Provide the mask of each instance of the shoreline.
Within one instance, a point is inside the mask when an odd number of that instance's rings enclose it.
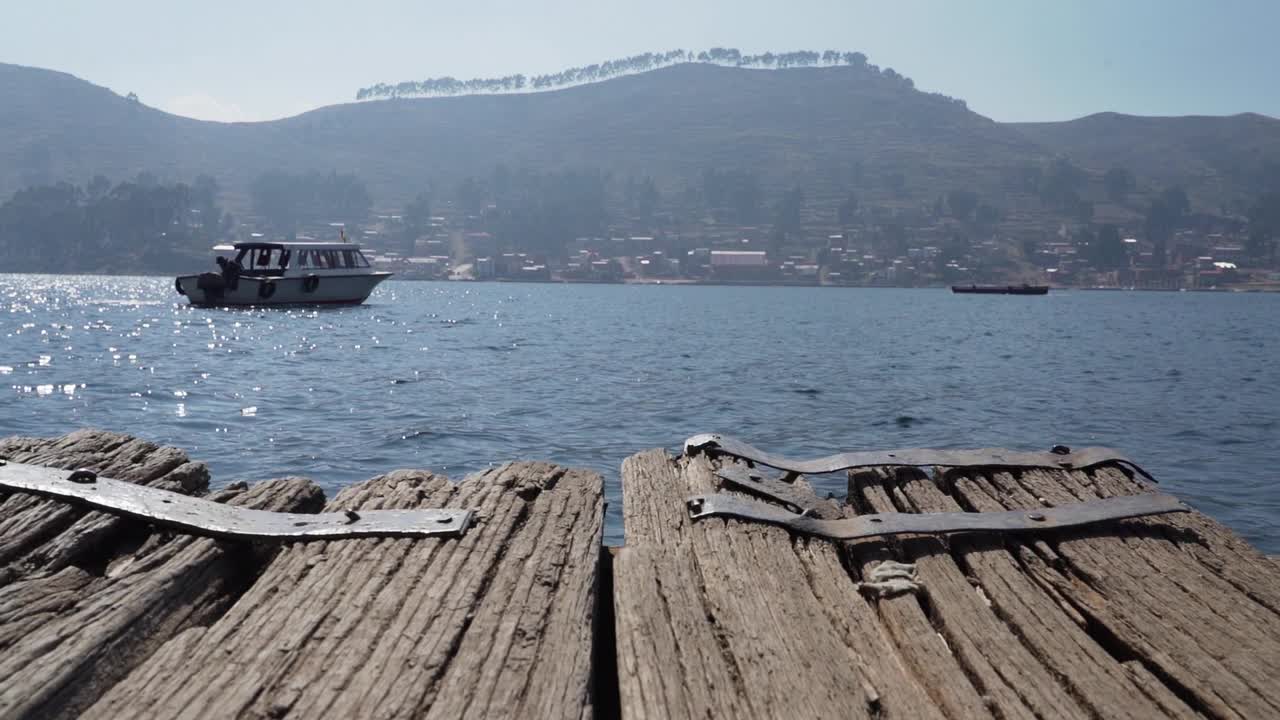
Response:
[[[614,281],[555,278],[543,280],[508,278],[473,279],[405,277],[394,275],[387,282],[490,283],[548,285],[594,285],[755,287],[875,289],[917,289],[950,290],[952,284],[904,285],[876,284],[845,284],[813,282],[747,281],[694,279],[627,279]],[[1109,292],[1176,292],[1249,294],[1280,293],[1280,284],[1253,287],[1245,286],[1214,288],[1149,288],[1109,286],[1069,286],[1049,285],[1051,292],[1076,291]],[[169,278],[172,274],[164,273],[145,274],[101,272],[0,272],[0,276],[118,277],[159,278]]]

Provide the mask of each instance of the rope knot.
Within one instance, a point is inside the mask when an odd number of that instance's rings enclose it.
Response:
[[[878,599],[896,596],[905,593],[919,591],[922,586],[917,579],[917,572],[915,564],[901,563],[890,560],[880,563],[871,570],[868,580],[857,584],[857,590]]]

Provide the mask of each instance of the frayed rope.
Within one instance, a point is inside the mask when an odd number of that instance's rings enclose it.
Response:
[[[912,564],[908,564],[891,561],[884,561],[871,570],[868,581],[857,584],[857,590],[876,598],[886,598],[909,592],[916,592],[921,588],[921,584],[917,581],[916,566]]]

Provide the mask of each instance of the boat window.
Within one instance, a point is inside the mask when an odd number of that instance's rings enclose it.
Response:
[[[357,262],[356,267],[365,268],[371,267],[370,266],[369,262],[360,250],[356,250],[355,254]]]
[[[280,252],[278,263],[279,268],[283,270],[287,268],[290,261],[292,252],[287,249],[285,249]]]
[[[340,267],[340,262],[337,250],[328,250],[324,252],[328,268],[336,269]]]
[[[258,251],[256,261],[256,266],[260,268],[266,268],[270,266],[270,262],[272,251],[268,248],[263,248]]]
[[[355,251],[351,250],[343,250],[342,253],[344,268],[352,268],[356,267]]]

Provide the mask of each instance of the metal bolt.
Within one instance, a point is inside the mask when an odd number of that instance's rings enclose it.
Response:
[[[80,484],[92,484],[96,482],[98,476],[94,471],[82,468],[74,471],[67,477],[67,481]]]
[[[1051,453],[1059,455],[1068,455],[1071,451],[1069,447],[1064,445],[1054,445],[1051,449]]]
[[[436,521],[440,524],[449,524],[453,522],[452,518],[448,517],[441,517]]]
[[[875,523],[879,523],[883,522],[882,518],[872,516],[867,518],[869,522]]]
[[[7,464],[7,460],[3,458],[0,458],[0,467],[4,466]]]
[[[1036,512],[1032,512],[1027,514],[1028,518],[1034,521],[1043,521],[1047,518],[1042,513]]]

